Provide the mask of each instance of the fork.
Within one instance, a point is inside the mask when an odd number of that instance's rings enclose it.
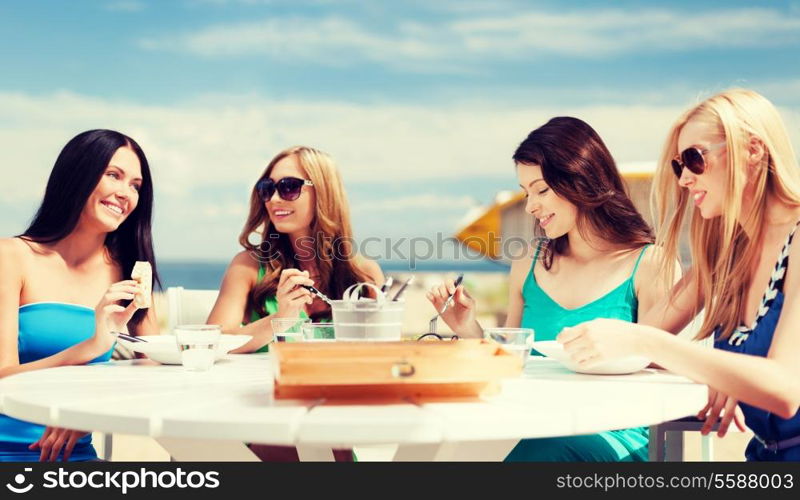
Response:
[[[430,320],[429,325],[429,332],[436,334],[437,332],[437,324],[439,316],[441,316],[452,303],[453,302],[455,293],[450,295],[449,295],[440,310],[438,310],[436,315]],[[461,272],[457,277],[454,283],[454,287],[456,288],[460,285],[463,280],[464,275]]]
[[[124,340],[135,343],[138,342],[148,342],[144,339],[129,335],[123,332],[111,331],[110,333],[114,334],[114,335],[123,340]]]

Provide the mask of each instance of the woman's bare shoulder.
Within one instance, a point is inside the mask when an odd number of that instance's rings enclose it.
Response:
[[[373,280],[380,285],[383,281],[383,272],[378,262],[360,255],[356,257],[355,262],[359,269],[369,276]]]
[[[43,254],[47,252],[41,244],[16,237],[10,238],[0,238],[0,258],[7,259],[7,262],[12,262],[18,265],[31,260],[37,254]]]
[[[253,270],[257,272],[261,264],[256,256],[251,252],[247,250],[243,250],[235,255],[232,259],[229,265],[229,268],[234,266],[242,268],[247,269]]]
[[[531,246],[521,255],[515,256],[511,262],[510,276],[510,280],[521,283],[527,275],[531,268],[533,263],[533,260],[536,254],[536,246]]]

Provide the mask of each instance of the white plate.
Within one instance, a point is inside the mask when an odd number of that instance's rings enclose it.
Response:
[[[151,336],[140,336],[147,342],[133,342],[118,338],[118,342],[132,350],[144,354],[149,358],[163,364],[181,364],[180,356],[174,335],[153,335]],[[223,334],[217,349],[215,361],[219,359],[230,351],[242,346],[253,337],[249,335],[243,335]]]
[[[645,368],[650,364],[650,360],[640,356],[632,356],[608,361],[588,369],[579,367],[563,349],[563,345],[555,341],[539,341],[533,343],[533,348],[548,357],[556,360],[569,369],[579,373],[609,375],[628,374],[637,372]]]

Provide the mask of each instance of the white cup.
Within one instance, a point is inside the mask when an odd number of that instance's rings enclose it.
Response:
[[[176,338],[177,345],[181,356],[181,362],[185,369],[189,371],[204,371],[209,370],[215,361],[217,351],[221,336],[221,327],[218,325],[180,325],[175,327],[174,333]]]

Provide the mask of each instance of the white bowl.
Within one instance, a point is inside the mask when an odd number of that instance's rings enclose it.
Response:
[[[163,364],[181,364],[181,358],[174,335],[154,335],[138,337],[147,342],[133,342],[118,338],[118,342],[132,350],[144,354],[149,358]],[[229,352],[247,343],[253,337],[249,335],[244,335],[222,334],[216,353],[215,361],[219,359]]]
[[[592,374],[611,375],[628,374],[637,372],[645,368],[651,363],[649,359],[639,356],[634,356],[606,361],[591,368],[582,368],[575,362],[571,358],[565,351],[562,344],[556,341],[539,341],[533,343],[532,348],[548,357],[556,360],[569,369],[579,373]]]

